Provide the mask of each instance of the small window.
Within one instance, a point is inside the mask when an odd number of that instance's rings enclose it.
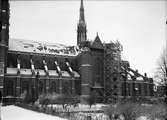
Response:
[[[114,89],[117,89],[118,88],[117,85],[114,85]]]
[[[6,29],[8,27],[6,25],[2,25],[2,29]]]
[[[113,81],[117,81],[117,78],[115,77],[114,76]]]

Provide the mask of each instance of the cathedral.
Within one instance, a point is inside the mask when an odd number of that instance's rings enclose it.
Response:
[[[77,46],[67,46],[62,44],[44,43],[39,42],[31,40],[14,39],[9,37],[9,17],[10,9],[8,0],[0,0],[0,25],[1,29],[0,34],[0,90],[3,95],[4,100],[8,101],[10,99],[17,99],[25,92],[31,96],[37,98],[40,94],[47,93],[52,93],[54,92],[59,94],[79,96],[83,99],[89,97],[93,93],[96,95],[97,102],[101,102],[105,100],[110,101],[125,98],[136,97],[145,98],[149,98],[154,95],[153,86],[154,86],[152,78],[148,78],[146,72],[144,75],[140,74],[137,70],[133,70],[130,66],[129,62],[121,59],[122,45],[118,42],[102,43],[100,37],[98,33],[93,41],[89,41],[87,38],[87,26],[85,21],[83,0],[81,0],[80,9],[79,21],[77,25]]]

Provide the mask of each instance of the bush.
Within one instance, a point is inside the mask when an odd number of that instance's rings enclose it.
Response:
[[[110,106],[110,108],[106,111],[109,116],[113,116],[113,115],[118,117],[120,115],[124,115],[122,116],[126,119],[124,120],[134,120],[136,118],[137,114],[138,113],[140,109],[140,105],[135,103],[121,103],[114,105]]]
[[[20,96],[21,102],[28,104],[33,102],[33,97],[25,90]]]
[[[125,120],[134,120],[139,117],[141,116],[145,116],[150,119],[153,120],[157,119],[155,118],[161,119],[165,119],[167,115],[167,111],[166,107],[162,104],[147,104],[143,105],[138,103],[133,103],[128,102],[124,103],[119,103],[115,105],[111,105],[110,107],[104,109],[105,113],[110,116],[114,116],[116,115],[120,116],[121,115],[123,116]]]
[[[79,98],[76,96],[69,96],[61,94],[53,93],[50,93],[46,94],[42,94],[40,95],[38,100],[41,105],[43,106],[47,106],[49,104],[53,105],[54,104],[61,104],[63,107],[64,109],[66,104],[66,106],[70,105],[74,105],[75,106],[78,102],[79,104]]]
[[[158,118],[159,119],[167,119],[167,108],[165,104],[159,103],[161,104],[155,104],[151,106],[150,105],[149,112],[149,118],[154,120],[154,119]]]

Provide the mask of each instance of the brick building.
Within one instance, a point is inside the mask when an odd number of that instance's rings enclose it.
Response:
[[[96,98],[100,101],[107,99],[118,99],[124,97],[140,96],[143,97],[153,96],[153,80],[145,75],[142,75],[130,68],[129,62],[121,60],[121,56],[122,46],[118,41],[114,43],[102,43],[98,33],[93,41],[89,41],[87,38],[87,27],[85,22],[83,0],[81,0],[79,22],[77,26],[77,46],[67,46],[60,44],[41,43],[30,40],[13,39],[9,39],[9,5],[8,0],[0,0],[0,11],[1,9],[0,20],[1,29],[0,38],[0,90],[3,94],[4,97],[11,97],[15,98],[19,97],[25,91],[32,96],[37,98],[39,94],[50,92],[55,92],[61,94],[72,95],[80,95],[82,99],[89,96],[91,92],[95,92]]]

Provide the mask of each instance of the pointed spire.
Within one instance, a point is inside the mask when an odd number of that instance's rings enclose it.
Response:
[[[81,0],[81,4],[80,8],[84,8],[83,5],[83,0]]]
[[[84,11],[83,0],[81,0],[80,11],[80,17],[79,21],[85,22]]]
[[[84,12],[83,0],[81,0],[81,5],[80,3],[81,7],[80,5],[80,11],[79,22],[77,28],[77,45],[79,45],[83,42],[87,40],[87,32],[86,25],[85,21]]]
[[[96,36],[95,41],[101,41],[99,37],[98,32],[96,32]]]

